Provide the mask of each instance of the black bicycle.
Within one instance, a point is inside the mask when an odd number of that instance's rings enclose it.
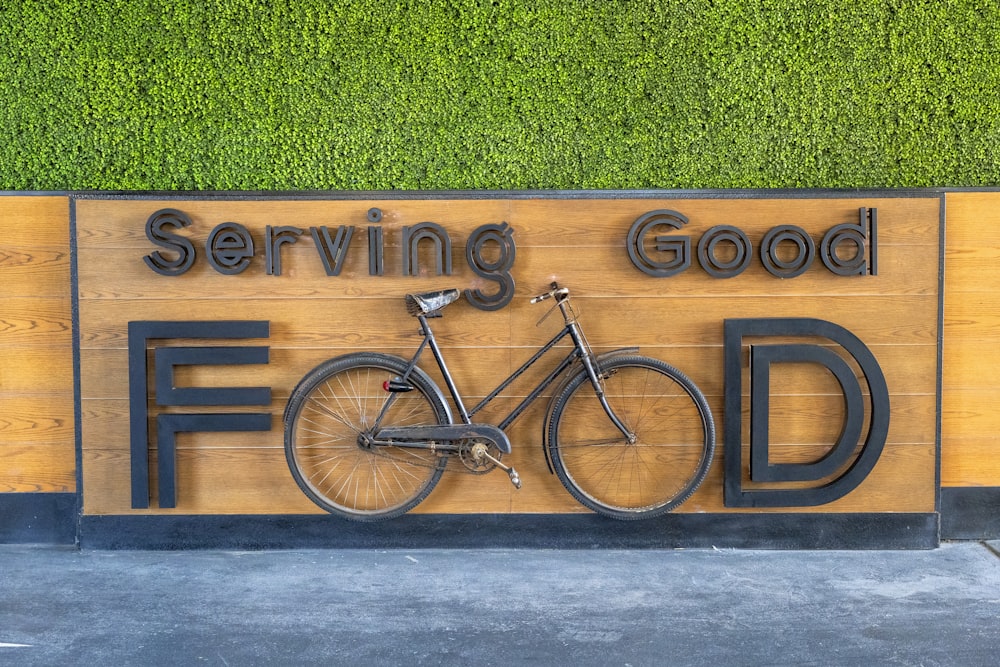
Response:
[[[284,414],[286,457],[295,481],[308,497],[325,510],[355,520],[370,521],[397,517],[419,504],[435,487],[451,458],[458,458],[464,472],[485,473],[500,467],[520,489],[519,474],[501,459],[512,450],[505,429],[556,381],[544,421],[543,448],[550,468],[578,501],[595,512],[618,519],[648,518],[664,514],[688,499],[707,475],[715,447],[714,421],[704,395],[689,378],[664,362],[637,354],[639,348],[623,348],[595,356],[582,332],[567,289],[553,282],[550,290],[530,300],[534,303],[552,299],[565,320],[563,329],[473,408],[467,410],[428,322],[461,296],[457,289],[405,296],[408,312],[418,319],[423,339],[411,359],[368,351],[331,358],[310,371],[293,390]],[[475,422],[472,418],[568,335],[574,346],[561,362],[497,425]],[[424,351],[430,348],[452,399],[454,410],[437,384],[417,365]]]

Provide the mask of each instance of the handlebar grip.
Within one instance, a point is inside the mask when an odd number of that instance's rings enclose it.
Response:
[[[529,302],[533,304],[558,296],[568,296],[569,292],[568,288],[560,288],[557,282],[551,282],[551,291],[539,295],[534,297]]]

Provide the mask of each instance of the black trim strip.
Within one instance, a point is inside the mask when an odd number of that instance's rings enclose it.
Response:
[[[82,409],[80,315],[79,280],[79,268],[77,230],[76,201],[70,197],[68,204],[70,263],[71,326],[73,346],[72,354],[74,417],[74,443],[76,475],[76,500],[74,510],[76,522],[82,512],[83,496]],[[74,540],[78,540],[78,527],[74,532]]]
[[[255,200],[327,200],[360,201],[383,200],[441,200],[452,199],[475,200],[493,199],[510,200],[543,199],[601,200],[670,199],[703,200],[730,199],[837,199],[860,198],[936,198],[944,195],[945,190],[940,188],[901,188],[897,189],[754,189],[674,190],[446,190],[424,191],[419,190],[361,191],[106,191],[79,191],[68,193],[71,198],[82,200],[250,201]]]
[[[82,548],[175,550],[195,549],[378,548],[493,548],[628,549],[718,548],[761,549],[931,549],[938,546],[939,522],[936,513],[842,514],[789,513],[671,514],[655,519],[632,522],[615,521],[590,514],[550,515],[408,515],[382,523],[356,523],[325,515],[99,515],[82,517],[80,540]]]
[[[942,446],[943,396],[944,331],[946,274],[946,242],[947,196],[941,195],[939,209],[939,250],[937,316],[936,384],[935,445],[935,509],[941,513]]]
[[[0,493],[0,543],[14,544],[19,543],[72,545],[76,543],[77,533],[77,493]]]
[[[1000,487],[943,487],[941,491],[941,539],[966,539],[983,540],[1000,539]]]

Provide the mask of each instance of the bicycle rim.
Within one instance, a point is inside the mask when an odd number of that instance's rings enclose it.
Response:
[[[416,381],[412,392],[390,394],[383,389],[383,382],[398,377],[402,370],[391,358],[361,356],[337,360],[326,367],[321,366],[305,379],[291,399],[290,418],[286,426],[286,456],[296,481],[307,496],[327,511],[357,520],[377,520],[395,517],[411,509],[427,496],[439,480],[447,460],[426,449],[386,447],[368,448],[359,445],[359,435],[371,428],[391,397],[392,403],[382,417],[382,426],[398,426],[446,423],[446,412],[432,392]]]
[[[714,450],[714,424],[705,399],[695,385],[678,371],[660,361],[641,357],[629,357],[608,362],[602,369],[609,374],[605,382],[605,396],[618,417],[637,437],[636,443],[628,443],[604,412],[586,377],[582,376],[567,387],[554,411],[549,442],[554,467],[563,484],[581,503],[597,512],[620,519],[648,518],[668,512],[686,500],[699,486],[707,473]]]

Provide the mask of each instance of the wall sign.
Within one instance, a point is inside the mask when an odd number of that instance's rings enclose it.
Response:
[[[280,417],[295,382],[324,359],[360,350],[411,351],[418,341],[403,302],[404,294],[458,286],[465,295],[434,328],[452,350],[455,377],[481,379],[483,387],[462,386],[465,396],[490,389],[551,335],[544,309],[526,300],[554,279],[572,288],[595,353],[630,345],[676,366],[702,388],[717,420],[720,456],[702,487],[676,512],[709,514],[753,510],[871,513],[930,513],[935,504],[935,427],[940,206],[937,197],[825,196],[816,199],[619,195],[609,198],[560,196],[305,198],[266,196],[79,197],[75,203],[78,229],[85,514],[180,512],[198,514],[304,514],[318,511],[291,480],[284,457]],[[438,486],[417,511],[437,514],[564,513],[580,511],[547,470],[539,436],[542,415],[529,411],[510,427],[522,490],[495,476],[459,476]]]

